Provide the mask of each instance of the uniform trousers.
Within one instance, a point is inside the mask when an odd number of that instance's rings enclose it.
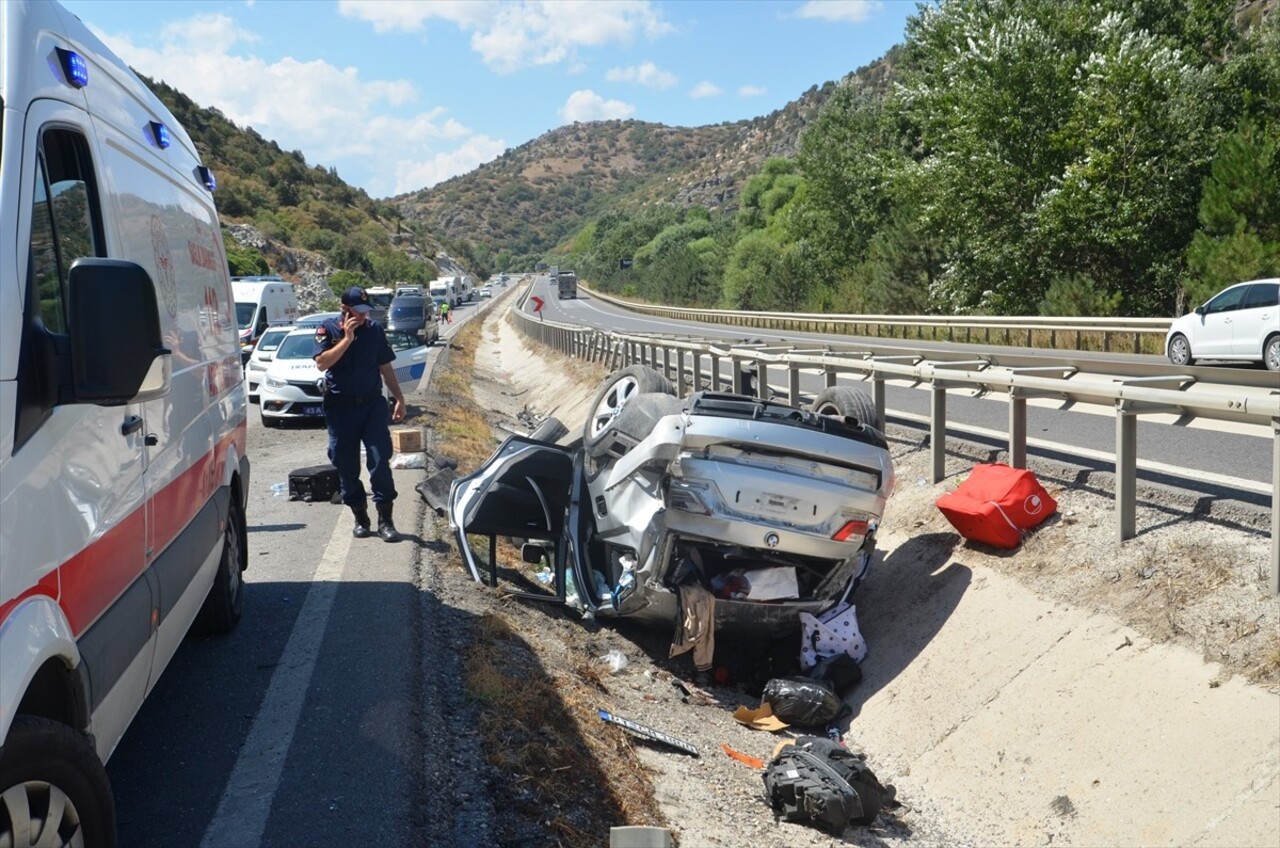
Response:
[[[373,503],[391,503],[397,495],[390,465],[392,450],[389,426],[390,414],[386,400],[380,395],[366,402],[349,404],[326,397],[325,416],[329,435],[328,454],[330,461],[338,469],[342,502],[349,506],[365,506],[366,492],[360,477],[360,445],[364,443]]]

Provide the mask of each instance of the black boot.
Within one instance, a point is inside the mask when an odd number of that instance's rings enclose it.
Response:
[[[379,502],[375,504],[378,515],[378,533],[385,542],[400,542],[402,538],[394,526],[392,516],[393,502]]]
[[[365,505],[350,505],[355,518],[355,524],[352,530],[353,537],[358,538],[366,538],[372,535],[370,527],[371,523],[369,514]]]

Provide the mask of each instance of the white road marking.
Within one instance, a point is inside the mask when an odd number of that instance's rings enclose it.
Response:
[[[201,848],[257,848],[261,843],[283,768],[304,703],[339,583],[346,563],[352,537],[346,524],[339,521],[310,581],[306,598],[218,805],[217,811],[206,829]]]

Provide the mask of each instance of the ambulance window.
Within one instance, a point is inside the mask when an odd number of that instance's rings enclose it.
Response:
[[[36,161],[39,171],[32,219],[31,260],[39,312],[47,328],[56,332],[65,332],[65,297],[69,267],[77,258],[104,255],[101,223],[86,142],[81,134],[63,129],[45,130],[42,141],[42,156]]]

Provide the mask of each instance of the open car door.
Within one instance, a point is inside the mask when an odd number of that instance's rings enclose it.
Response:
[[[580,508],[583,476],[581,451],[513,434],[507,438],[481,469],[452,483],[449,499],[449,519],[467,567],[475,580],[518,596],[561,603],[566,600],[566,572],[583,548],[576,537],[584,519]]]

